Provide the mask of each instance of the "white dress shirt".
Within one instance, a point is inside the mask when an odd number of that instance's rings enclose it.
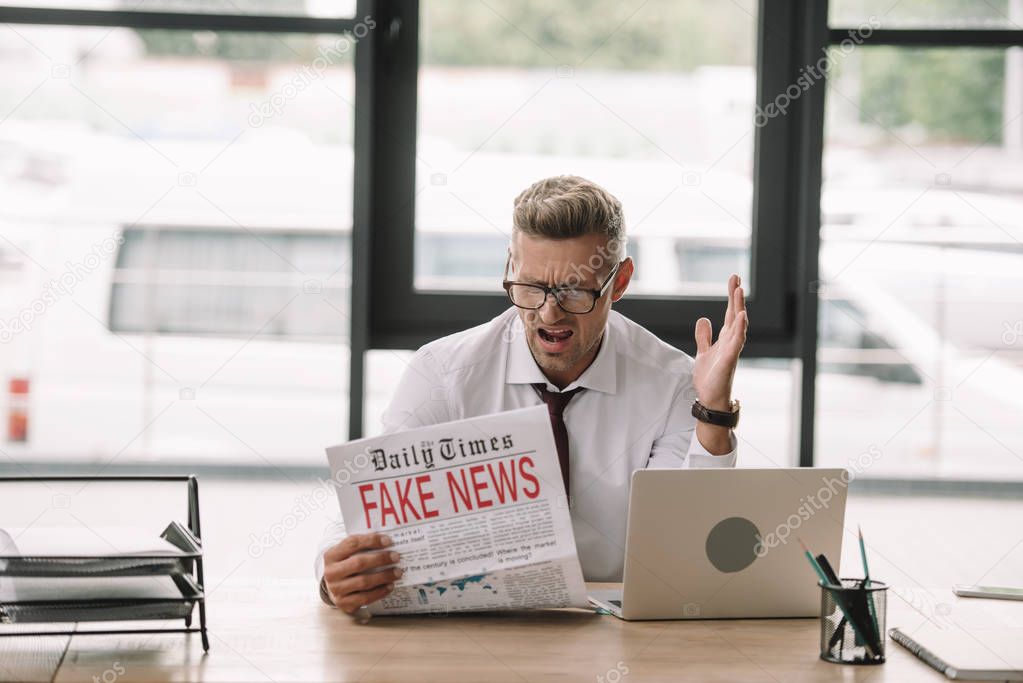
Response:
[[[585,580],[620,582],[623,570],[629,491],[632,471],[645,468],[734,467],[736,459],[736,439],[731,435],[731,453],[713,456],[694,438],[696,422],[689,411],[696,396],[692,382],[693,359],[615,311],[611,311],[597,356],[580,377],[563,391],[583,387],[563,411],[569,439],[571,518]],[[383,417],[385,433],[542,404],[531,383],[544,383],[549,391],[560,391],[548,382],[530,352],[514,306],[491,321],[424,345],[412,358]],[[341,522],[328,526],[315,562],[317,582],[323,577],[323,551],[340,541],[346,533]]]

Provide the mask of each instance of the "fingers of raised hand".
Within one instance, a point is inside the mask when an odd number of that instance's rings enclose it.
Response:
[[[712,344],[712,325],[710,319],[703,317],[696,322],[695,331],[695,338],[697,346],[697,354],[703,353],[709,350]]]
[[[729,281],[729,292],[728,305],[726,311],[724,328],[731,328],[734,324],[738,314],[746,309],[744,288],[741,285],[741,281],[737,275],[733,275]],[[722,329],[722,334],[727,330]]]
[[[740,283],[738,275],[732,274],[729,278],[727,287],[728,295],[727,305],[724,320],[724,326],[730,326],[734,318],[736,311],[735,304],[736,300],[735,295]]]
[[[735,326],[735,336],[737,340],[739,349],[741,350],[747,338],[749,323],[748,313],[744,307],[737,316]]]

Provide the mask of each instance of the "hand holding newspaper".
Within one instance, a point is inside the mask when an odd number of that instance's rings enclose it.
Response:
[[[385,532],[393,539],[393,549],[400,553],[403,574],[390,595],[369,607],[372,614],[389,614],[554,607],[587,607],[586,591],[574,539],[570,515],[546,407],[538,406],[359,440],[326,449],[347,533]]]

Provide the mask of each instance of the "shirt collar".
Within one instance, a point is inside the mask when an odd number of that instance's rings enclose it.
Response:
[[[611,324],[606,324],[601,346],[594,360],[581,376],[562,391],[566,391],[579,387],[610,394],[615,394],[617,390],[616,354],[614,347],[615,340],[611,330]],[[524,334],[515,334],[509,343],[509,352],[506,370],[506,384],[545,384],[549,390],[557,391],[557,388],[550,384],[533,357]]]

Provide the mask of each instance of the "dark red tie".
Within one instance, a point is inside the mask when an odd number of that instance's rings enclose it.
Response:
[[[540,397],[547,406],[553,432],[566,494],[570,498],[569,477],[569,449],[567,428],[563,416],[565,408],[573,396],[582,391],[584,387],[578,387],[568,392],[549,392],[544,384],[537,383],[532,385]]]

